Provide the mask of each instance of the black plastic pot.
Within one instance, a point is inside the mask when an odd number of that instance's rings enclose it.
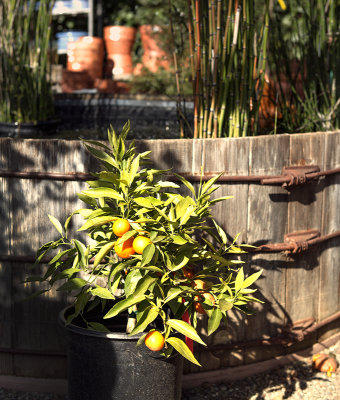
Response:
[[[55,133],[60,122],[59,120],[50,120],[48,121],[43,121],[35,123],[10,123],[0,122],[0,137],[30,138],[42,138],[46,135],[53,133]]]
[[[67,335],[68,367],[68,400],[110,400],[117,399],[122,400],[126,399],[145,400],[177,400],[181,398],[181,385],[183,360],[181,356],[176,355],[166,359],[160,356],[159,352],[152,352],[144,345],[136,347],[139,336],[130,337],[124,333],[105,333],[86,329],[72,324],[65,326],[65,315],[68,309],[64,309],[59,316],[59,322],[65,327]]]

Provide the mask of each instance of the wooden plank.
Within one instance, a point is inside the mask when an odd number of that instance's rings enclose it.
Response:
[[[12,322],[12,299],[11,294],[12,272],[12,266],[10,263],[0,262],[0,329],[1,333],[0,338],[0,347],[7,348],[11,348],[12,346],[11,328]],[[6,255],[10,253],[11,221],[11,212],[10,208],[11,200],[11,194],[9,188],[8,179],[0,178],[0,219],[1,223],[0,238],[0,254]],[[8,167],[11,139],[0,139],[0,169],[6,170]],[[0,354],[0,374],[13,374],[13,358],[11,354]]]
[[[318,253],[315,248],[296,256],[290,256],[290,267],[286,273],[286,295],[287,313],[293,322],[309,317],[313,317],[317,320],[319,316],[318,301],[320,269],[318,263]],[[322,183],[314,183],[292,189],[289,200],[288,232],[310,229],[320,229],[322,225]],[[324,134],[312,134],[292,135],[290,138],[290,165],[324,165]]]
[[[254,287],[259,291],[254,295],[265,303],[254,305],[255,314],[246,318],[246,339],[253,339],[273,335],[278,335],[282,326],[286,323],[285,308],[285,279],[286,257],[281,254],[252,254],[249,258],[248,275],[262,269],[262,275]],[[247,234],[248,244],[258,245],[268,243],[278,243],[283,241],[283,237],[286,232],[287,220],[287,192],[279,186],[270,186],[251,184],[249,188]],[[280,135],[278,136],[265,136],[252,138],[250,147],[249,168],[249,175],[280,175],[283,167],[289,163],[289,135]],[[245,359],[246,363],[267,359],[277,354],[278,349],[273,348],[267,349],[261,348],[246,349]]]
[[[228,175],[248,175],[249,153],[249,138],[242,138],[240,139],[227,139],[205,140],[203,151],[203,164],[205,173],[213,173],[217,174],[223,172]],[[231,242],[239,234],[239,242],[245,242],[247,239],[247,216],[248,184],[222,184],[218,190],[214,193],[213,197],[232,196],[232,198],[216,204],[213,208],[213,215],[217,222],[226,232]],[[245,334],[244,329],[243,316],[238,312],[230,311],[229,316],[228,327],[221,326],[213,335],[208,338],[209,345],[227,343],[234,340],[242,340]],[[205,370],[221,368],[221,367],[239,365],[243,363],[243,353],[241,349],[233,351],[203,352],[200,357],[206,366]],[[208,355],[210,358],[208,363]]]
[[[319,248],[320,254],[319,297],[319,320],[322,320],[335,313],[340,309],[340,297],[339,293],[340,283],[340,237],[326,242]],[[340,230],[340,215],[339,210],[340,188],[340,174],[336,174],[325,178],[322,183],[323,191],[323,225],[320,234],[325,235]],[[323,168],[326,170],[340,167],[340,155],[339,151],[340,145],[340,131],[325,134],[325,155]],[[330,329],[328,327],[327,332],[319,339],[324,339],[335,333],[340,328]]]
[[[34,255],[41,244],[58,238],[59,234],[49,221],[47,215],[51,214],[60,220],[64,209],[64,183],[59,181],[16,179],[11,179],[10,188],[13,198],[11,206],[13,215],[12,220],[11,247],[12,254],[19,255]],[[12,292],[13,300],[13,322],[12,329],[13,347],[17,349],[34,349],[43,350],[60,348],[60,338],[57,334],[57,316],[60,309],[60,298],[54,292],[49,292],[33,300],[24,300],[28,293],[34,289],[34,285],[24,285],[20,282],[33,273],[31,265],[17,264],[13,270]],[[14,170],[29,171],[44,171],[55,172],[64,170],[64,157],[62,149],[58,148],[58,141],[16,140],[13,144],[9,168]],[[22,367],[21,361],[26,357],[18,355],[14,358],[15,363],[14,370]]]

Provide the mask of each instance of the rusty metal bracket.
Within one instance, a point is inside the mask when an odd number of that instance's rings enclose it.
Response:
[[[302,342],[307,334],[309,333],[309,329],[315,324],[315,318],[309,318],[297,321],[292,324],[288,324],[282,327],[282,337],[284,345],[288,347],[292,345],[296,342]]]
[[[310,180],[317,180],[319,177],[320,170],[319,166],[315,166],[311,165],[312,166],[289,166],[283,167],[281,177],[274,177],[266,178],[261,180],[261,184],[280,184],[281,182],[283,188],[289,189],[296,186],[306,184]]]
[[[289,234],[284,235],[284,242],[293,245],[293,249],[289,251],[295,254],[295,253],[299,253],[303,251],[307,251],[309,247],[309,241],[316,238],[320,237],[321,235],[319,231],[314,229],[309,229],[311,230],[306,230],[294,232]]]
[[[315,245],[327,240],[340,236],[340,230],[328,235],[321,236],[319,231],[315,229],[309,229],[311,230],[306,230],[294,232],[284,235],[284,243],[271,243],[258,246],[253,248],[250,247],[245,251],[250,252],[283,252],[296,254],[308,250],[311,245]]]

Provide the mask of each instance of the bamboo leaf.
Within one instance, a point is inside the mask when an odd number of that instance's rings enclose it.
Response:
[[[184,321],[176,319],[169,319],[166,323],[166,324],[180,333],[205,346],[207,346],[206,345],[200,337],[193,326]]]
[[[193,363],[199,366],[201,366],[201,365],[194,356],[187,345],[186,346],[185,342],[178,338],[174,337],[168,337],[165,341],[175,348],[175,350],[188,360]]]

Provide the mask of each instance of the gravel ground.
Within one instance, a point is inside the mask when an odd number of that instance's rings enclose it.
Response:
[[[313,370],[311,366],[311,359],[306,359],[305,361],[287,365],[272,371],[252,376],[242,380],[231,383],[213,384],[204,384],[197,388],[184,390],[182,400],[282,400],[286,399],[293,400],[340,400],[340,368],[338,368],[338,372],[329,377],[324,373]],[[28,392],[22,392],[0,388],[0,400],[68,400],[63,396],[59,396],[51,394]],[[328,349],[325,353],[332,353],[337,357],[337,361],[340,362],[340,341],[335,345]]]

